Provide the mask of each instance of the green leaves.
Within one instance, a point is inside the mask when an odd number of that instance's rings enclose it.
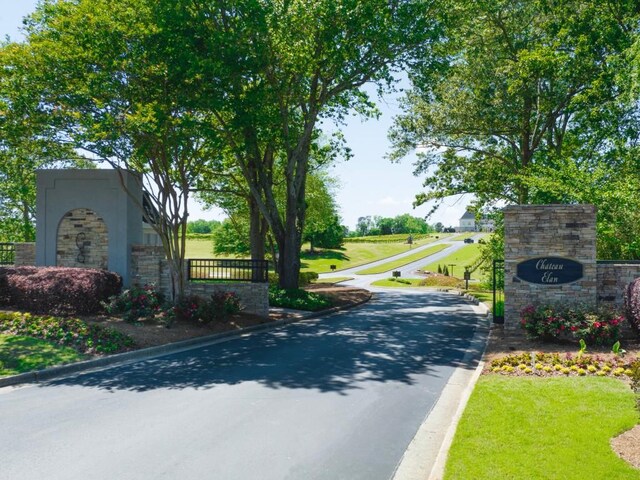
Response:
[[[431,59],[426,59],[411,71],[413,87],[404,100],[404,114],[398,118],[390,136],[395,148],[390,157],[397,160],[419,147],[416,174],[425,175],[425,191],[416,196],[416,205],[459,193],[474,193],[477,206],[489,209],[497,203],[595,203],[598,207],[599,258],[640,258],[637,243],[636,214],[640,200],[636,188],[639,172],[634,160],[639,127],[637,93],[633,96],[635,67],[628,60],[637,50],[636,24],[639,13],[623,2],[576,0],[558,3],[542,1],[518,2],[485,0],[476,2],[454,2],[447,39],[437,51],[446,59],[439,69],[433,69]]]

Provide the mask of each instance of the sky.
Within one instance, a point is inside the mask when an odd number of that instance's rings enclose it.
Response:
[[[381,112],[380,118],[365,120],[356,115],[348,118],[345,126],[341,128],[354,157],[347,161],[340,161],[331,168],[330,174],[339,181],[335,197],[343,223],[353,231],[359,217],[379,215],[385,217],[393,217],[406,213],[418,217],[424,217],[431,209],[431,204],[426,204],[414,209],[412,205],[416,194],[422,191],[423,179],[413,175],[413,162],[416,157],[409,157],[398,163],[391,163],[385,156],[391,148],[386,134],[393,122],[393,117],[400,113],[397,96],[390,95],[376,101]],[[21,40],[22,18],[35,10],[37,0],[0,0],[0,37],[4,38],[8,35],[13,40]],[[448,197],[436,213],[427,220],[431,225],[439,221],[445,226],[457,226],[459,219],[472,199],[472,196]],[[194,201],[189,206],[191,219],[221,219],[225,216],[219,209],[206,210]]]

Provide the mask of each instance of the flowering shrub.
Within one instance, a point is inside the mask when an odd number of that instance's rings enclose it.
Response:
[[[132,287],[123,291],[120,295],[116,295],[109,298],[108,301],[103,303],[105,310],[110,314],[124,314],[125,321],[131,322],[135,322],[141,319],[151,319],[162,310],[163,296],[160,292],[156,291],[153,285],[145,285],[142,287]]]
[[[208,323],[215,320],[221,320],[232,314],[238,313],[241,307],[238,295],[232,292],[217,292],[211,295],[210,299],[206,300],[194,295],[184,297],[177,302],[173,309],[176,318],[182,321],[196,322],[201,323]]]
[[[185,296],[178,300],[172,309],[176,319],[182,321],[195,322],[199,320],[199,312],[201,301],[200,297],[194,296]]]
[[[216,292],[210,296],[210,299],[201,303],[198,313],[199,315],[199,320],[203,323],[207,323],[215,320],[216,321],[224,320],[228,316],[239,312],[241,308],[239,296],[232,292]]]
[[[579,340],[583,340],[589,344],[613,344],[619,337],[620,327],[625,318],[612,310],[603,310],[593,311],[576,307],[568,308],[560,308],[547,305],[543,306],[528,305],[521,312],[521,327],[526,330],[529,337],[550,341],[569,336]]]
[[[640,278],[633,281],[627,286],[624,299],[624,312],[627,319],[636,332],[640,335]]]

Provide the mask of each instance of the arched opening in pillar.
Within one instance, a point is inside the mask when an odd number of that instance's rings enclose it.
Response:
[[[107,226],[102,217],[92,210],[87,208],[78,208],[67,212],[60,221],[57,232],[56,255],[56,262],[58,266],[70,267],[108,269],[108,233]]]

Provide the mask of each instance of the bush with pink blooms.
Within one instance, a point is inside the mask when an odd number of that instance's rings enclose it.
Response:
[[[624,309],[626,318],[637,333],[640,334],[640,278],[637,278],[627,286],[624,299]]]
[[[527,335],[531,338],[549,341],[571,338],[578,340],[583,339],[587,344],[596,345],[611,345],[619,339],[620,328],[625,319],[620,313],[609,309],[600,309],[596,310],[582,307],[561,307],[549,305],[529,305],[521,311],[521,327],[526,330]]]

